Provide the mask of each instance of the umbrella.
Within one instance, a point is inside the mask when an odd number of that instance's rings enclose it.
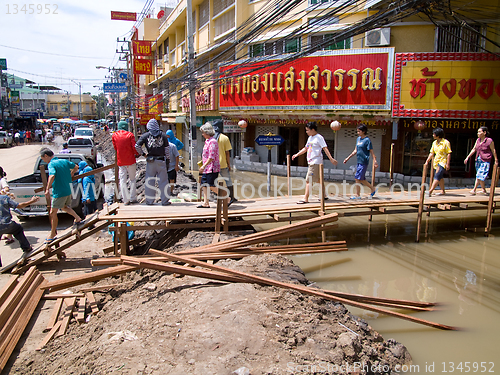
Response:
[[[54,122],[59,120],[56,118],[50,118],[52,119],[48,119],[48,121],[54,121]]]
[[[88,122],[84,120],[78,120],[76,121],[75,122],[75,123],[80,124],[85,124]]]
[[[65,118],[63,119],[58,120],[58,122],[63,123],[72,123],[75,121],[69,118]]]

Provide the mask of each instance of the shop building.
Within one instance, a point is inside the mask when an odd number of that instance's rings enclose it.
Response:
[[[500,144],[500,59],[498,55],[482,53],[458,53],[396,53],[393,113],[394,118],[398,121],[398,140],[395,144],[395,170],[408,175],[421,175],[423,166],[433,141],[432,130],[439,126],[445,130],[445,138],[450,141],[452,150],[450,178],[470,178],[475,176],[473,160],[465,167],[463,161],[473,147],[477,138],[477,129],[481,126],[487,126],[496,145],[497,151]]]

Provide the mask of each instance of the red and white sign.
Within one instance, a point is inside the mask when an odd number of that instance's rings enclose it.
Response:
[[[213,85],[200,90],[195,93],[195,101],[197,110],[215,110],[215,107],[213,91]],[[190,100],[189,95],[181,98],[181,106],[183,111],[188,111],[190,106]]]
[[[300,58],[290,62],[281,63],[277,60],[260,61],[247,65],[232,64],[221,68],[221,80],[219,89],[220,99],[219,107],[224,110],[259,109],[347,109],[390,110],[394,49],[390,48],[372,49],[368,54],[365,50],[350,50],[318,53],[312,56]]]
[[[136,13],[126,12],[111,11],[111,19],[114,20],[118,20],[135,21],[137,20],[137,16]]]

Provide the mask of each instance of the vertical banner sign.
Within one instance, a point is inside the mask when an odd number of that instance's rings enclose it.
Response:
[[[127,12],[123,12],[111,11],[111,20],[119,20],[132,21],[136,21],[137,19],[136,13]]]
[[[132,41],[133,51],[133,55],[136,56],[150,56],[151,54],[151,41]]]
[[[7,59],[5,58],[0,58],[0,70],[7,70]]]
[[[135,74],[141,74],[145,75],[152,74],[152,60],[142,59],[134,59],[133,63],[134,73]]]

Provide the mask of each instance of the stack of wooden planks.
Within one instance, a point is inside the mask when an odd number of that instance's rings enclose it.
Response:
[[[12,276],[0,292],[0,372],[2,371],[30,320],[44,292],[43,287],[46,281],[36,268],[32,266],[23,277],[16,276]]]
[[[93,294],[90,290],[83,293],[73,293],[51,294],[44,296],[44,299],[56,299],[56,302],[53,308],[52,313],[45,331],[49,332],[35,350],[40,350],[54,337],[63,336],[66,332],[72,317],[79,323],[84,323],[86,320],[85,315],[87,302],[89,303],[92,314],[96,315],[99,311]]]

